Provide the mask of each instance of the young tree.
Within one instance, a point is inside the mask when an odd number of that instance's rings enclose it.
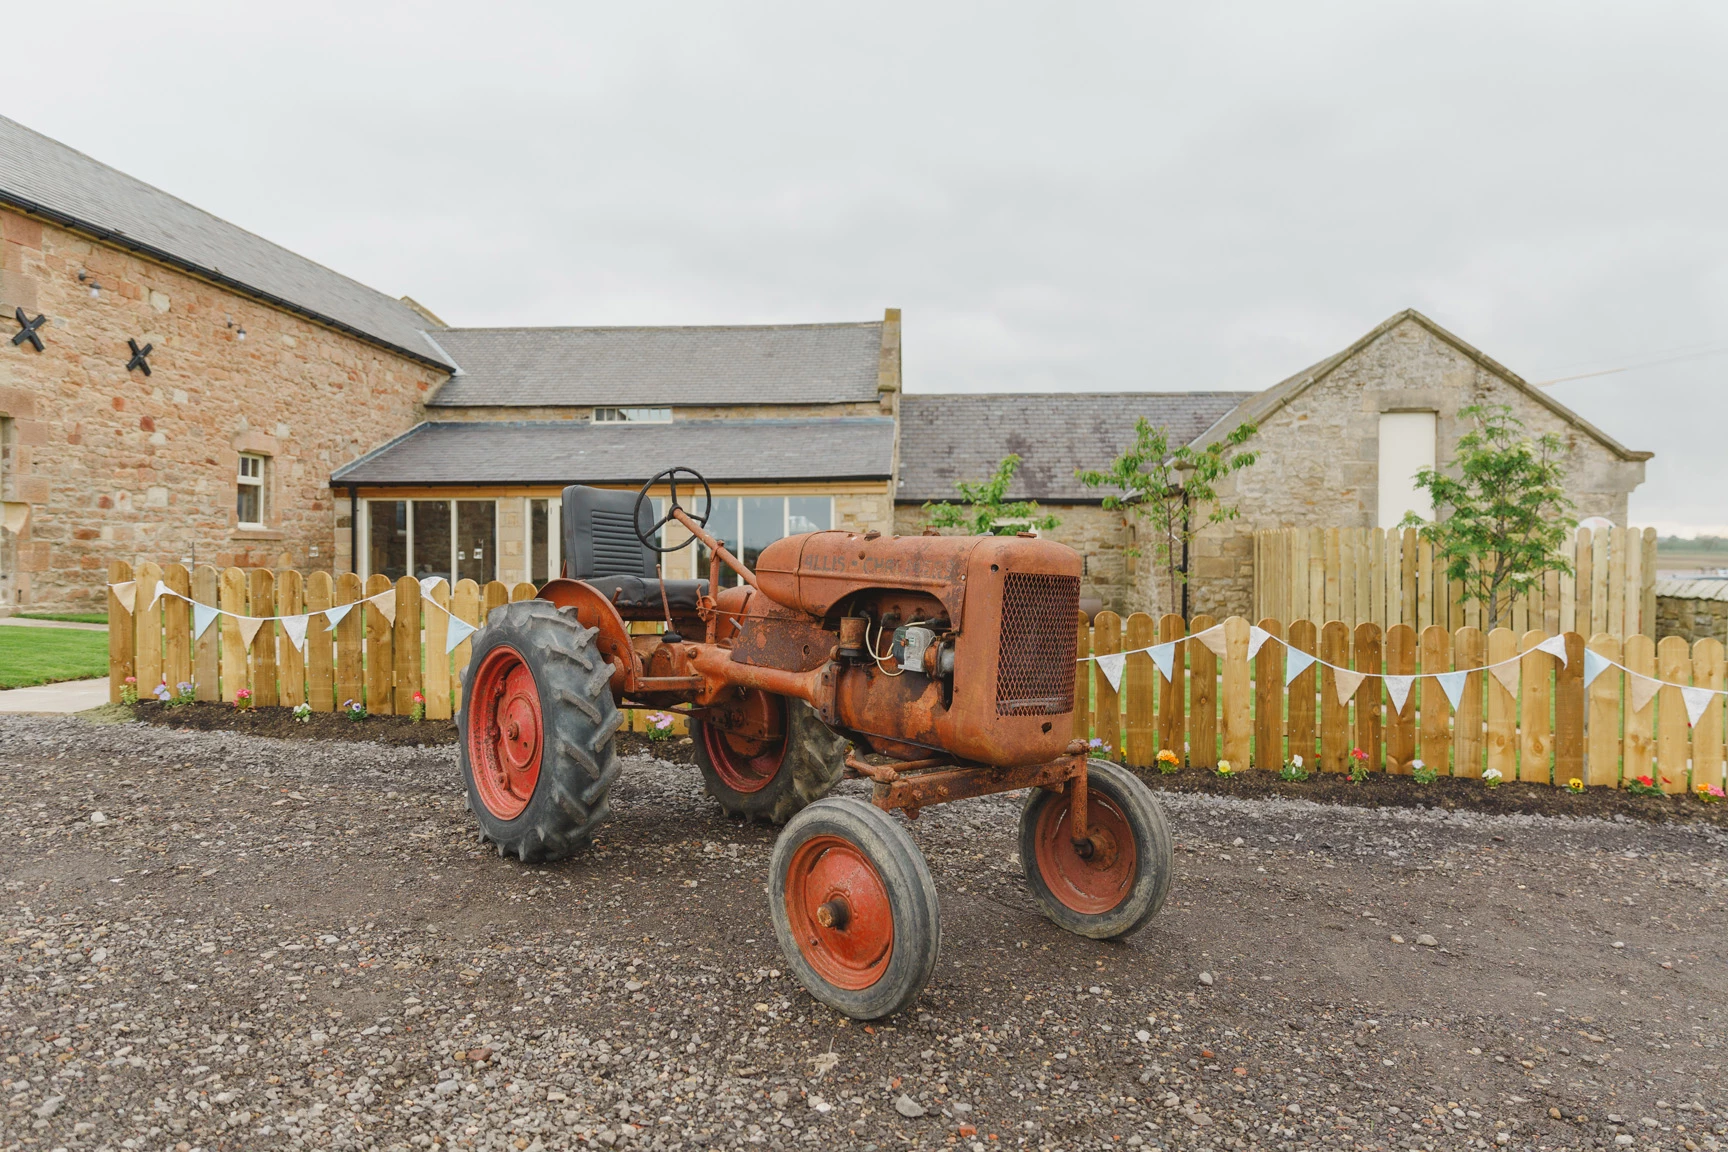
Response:
[[[1036,501],[1006,501],[1006,493],[1023,458],[1011,453],[1002,460],[992,477],[980,483],[961,481],[955,483],[962,502],[957,505],[944,502],[927,503],[923,506],[932,526],[940,528],[963,528],[975,535],[1012,535],[1027,529],[1045,531],[1056,528],[1061,521],[1053,515],[1041,515]]]
[[[1134,443],[1112,462],[1107,471],[1078,471],[1079,480],[1090,488],[1111,487],[1118,491],[1103,498],[1103,508],[1128,511],[1147,527],[1155,561],[1163,566],[1172,594],[1187,582],[1186,561],[1191,542],[1202,528],[1236,519],[1238,508],[1219,500],[1217,486],[1226,476],[1254,464],[1258,455],[1252,451],[1237,451],[1257,431],[1254,425],[1243,423],[1222,439],[1197,450],[1185,442],[1172,447],[1168,430],[1140,416],[1136,421]],[[1195,509],[1204,506],[1205,516],[1196,524]],[[1142,555],[1140,548],[1130,548],[1129,555]]]
[[[1456,477],[1434,469],[1421,469],[1414,482],[1431,496],[1437,519],[1426,523],[1411,512],[1400,527],[1418,527],[1423,538],[1430,541],[1449,578],[1462,583],[1462,598],[1485,604],[1490,628],[1494,628],[1514,599],[1539,585],[1547,571],[1572,572],[1571,565],[1558,551],[1576,525],[1572,502],[1563,490],[1565,443],[1553,432],[1531,437],[1507,405],[1472,405],[1459,413],[1475,425],[1458,440],[1452,462]]]

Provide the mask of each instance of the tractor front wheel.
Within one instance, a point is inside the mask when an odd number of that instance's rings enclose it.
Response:
[[[1035,788],[1022,811],[1019,824],[1019,853],[1028,884],[1047,917],[1069,932],[1095,939],[1115,939],[1137,932],[1160,910],[1169,888],[1173,866],[1173,840],[1161,809],[1149,788],[1130,772],[1106,760],[1088,761],[1087,825],[1091,843],[1084,856],[1072,841],[1071,789],[1058,793]]]
[[[597,827],[610,815],[606,796],[620,769],[614,737],[623,720],[610,693],[611,666],[594,646],[596,630],[581,626],[572,610],[561,610],[544,600],[525,600],[497,607],[473,641],[471,659],[462,676],[462,708],[458,718],[460,760],[470,803],[484,839],[526,863],[563,859],[587,845]]]
[[[727,725],[693,721],[691,731],[696,761],[708,792],[728,815],[780,824],[828,793],[844,775],[846,742],[826,726],[807,702],[747,689],[724,703]]]
[[[853,1019],[875,1019],[903,1010],[917,998],[934,969],[941,945],[937,894],[925,860],[906,830],[888,814],[860,799],[831,797],[810,805],[792,819],[777,840],[771,857],[770,910],[777,937],[790,970],[816,999]]]

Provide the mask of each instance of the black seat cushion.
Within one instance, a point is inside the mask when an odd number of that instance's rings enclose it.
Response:
[[[625,618],[663,619],[668,605],[673,618],[688,618],[696,615],[698,599],[706,590],[707,582],[702,580],[659,580],[629,576],[602,576],[583,580],[607,597]],[[662,603],[661,593],[662,583],[665,591],[666,604]]]

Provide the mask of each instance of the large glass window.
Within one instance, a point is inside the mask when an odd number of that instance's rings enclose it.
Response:
[[[528,504],[528,528],[529,532],[528,549],[528,579],[538,586],[549,580],[552,528],[549,501],[544,499],[529,499]]]
[[[445,500],[417,500],[412,502],[413,527],[412,544],[414,576],[418,579],[435,576],[442,577],[452,583],[450,562],[451,544],[451,525],[450,502]]]
[[[707,529],[748,566],[754,567],[766,546],[785,536],[831,528],[833,515],[831,497],[775,497],[715,497],[713,514],[708,521]],[[736,573],[722,563],[719,580],[721,588],[734,586],[739,582]],[[698,545],[698,576],[705,578],[708,571],[709,557],[706,549]]]
[[[747,567],[754,568],[763,548],[785,535],[785,497],[747,497],[742,500],[742,537],[744,549],[742,557]]]
[[[496,526],[495,501],[457,501],[457,567],[458,579],[471,579],[483,584],[494,578],[495,566],[495,530]]]
[[[382,573],[395,580],[406,574],[408,559],[408,505],[406,501],[371,500],[367,502],[368,539],[368,555],[367,574]]]
[[[788,511],[787,536],[816,531],[828,530],[832,528],[833,501],[831,497],[791,497],[787,499]]]

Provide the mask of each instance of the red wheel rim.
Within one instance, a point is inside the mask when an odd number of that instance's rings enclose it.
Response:
[[[701,736],[704,749],[715,773],[728,788],[737,793],[754,793],[766,787],[779,772],[788,744],[786,733],[787,713],[784,698],[767,694],[757,694],[770,706],[780,708],[780,738],[772,741],[760,741],[733,735],[711,724],[701,725]]]
[[[785,879],[785,897],[790,929],[806,962],[829,984],[847,990],[862,990],[880,981],[891,959],[894,939],[894,923],[888,891],[877,870],[859,847],[835,835],[814,836],[797,848],[789,862]]]
[[[1128,897],[1135,879],[1137,859],[1133,832],[1121,809],[1098,789],[1088,789],[1087,824],[1095,846],[1090,858],[1083,858],[1071,840],[1071,795],[1067,792],[1053,796],[1042,806],[1035,831],[1036,865],[1047,888],[1061,904],[1083,915],[1096,915],[1110,912]]]
[[[476,793],[489,813],[500,820],[511,820],[520,815],[530,801],[539,777],[544,734],[539,699],[533,676],[519,652],[505,645],[489,652],[476,675],[469,702],[468,749]]]

